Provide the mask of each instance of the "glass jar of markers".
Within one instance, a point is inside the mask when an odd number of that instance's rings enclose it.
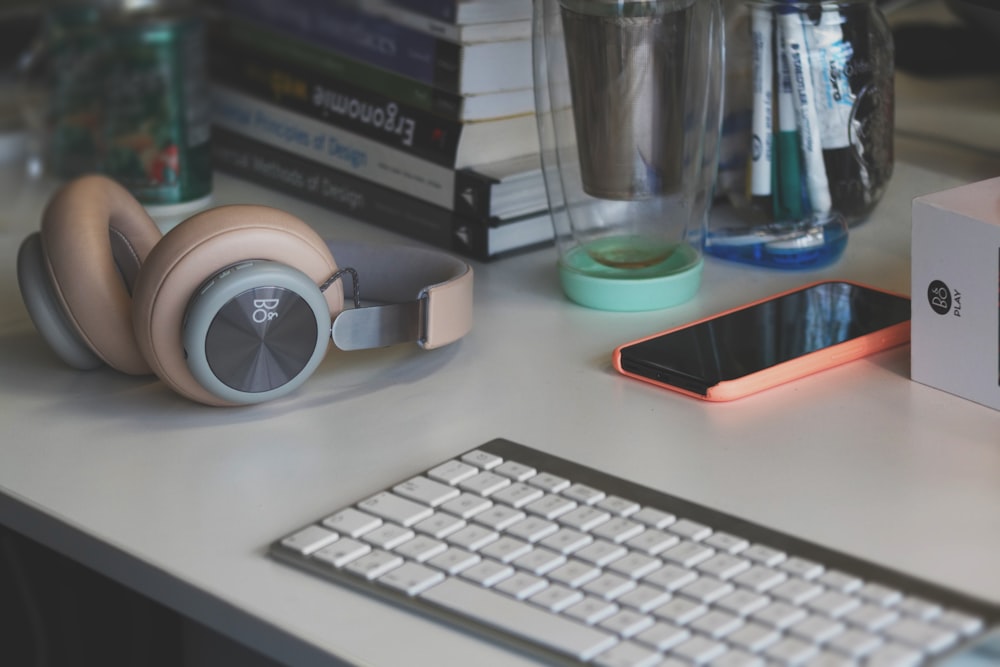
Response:
[[[875,0],[794,1],[778,0],[736,0],[726,8],[726,92],[716,201],[711,213],[705,252],[727,259],[780,268],[815,268],[837,260],[846,246],[849,227],[866,220],[883,195],[893,170],[894,80],[892,35]]]

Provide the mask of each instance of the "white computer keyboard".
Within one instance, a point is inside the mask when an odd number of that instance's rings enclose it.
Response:
[[[549,660],[591,662],[601,665],[710,665],[714,667],[769,665],[913,665],[939,662],[961,653],[1000,662],[1000,609],[922,581],[505,440],[494,440],[328,515],[272,543],[273,556],[333,580],[357,586],[528,649]]]

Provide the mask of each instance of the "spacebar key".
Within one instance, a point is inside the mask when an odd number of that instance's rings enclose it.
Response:
[[[459,579],[448,579],[443,582],[423,592],[419,597],[484,624],[581,660],[588,660],[616,644],[618,640],[615,636],[551,613]]]

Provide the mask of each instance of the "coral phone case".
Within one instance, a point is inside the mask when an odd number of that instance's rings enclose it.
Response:
[[[613,355],[614,366],[621,374],[707,401],[729,401],[908,342],[910,327],[909,297],[848,281],[824,281],[801,287],[624,344],[616,348]]]

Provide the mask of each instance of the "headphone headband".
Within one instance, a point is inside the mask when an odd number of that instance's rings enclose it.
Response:
[[[357,270],[361,297],[381,304],[342,311],[334,320],[332,330],[333,341],[340,349],[351,350],[385,346],[402,342],[415,342],[425,349],[433,349],[456,341],[471,330],[473,271],[467,263],[445,253],[414,247],[328,241],[328,245],[339,266]],[[349,280],[341,280],[347,301],[352,287]]]

